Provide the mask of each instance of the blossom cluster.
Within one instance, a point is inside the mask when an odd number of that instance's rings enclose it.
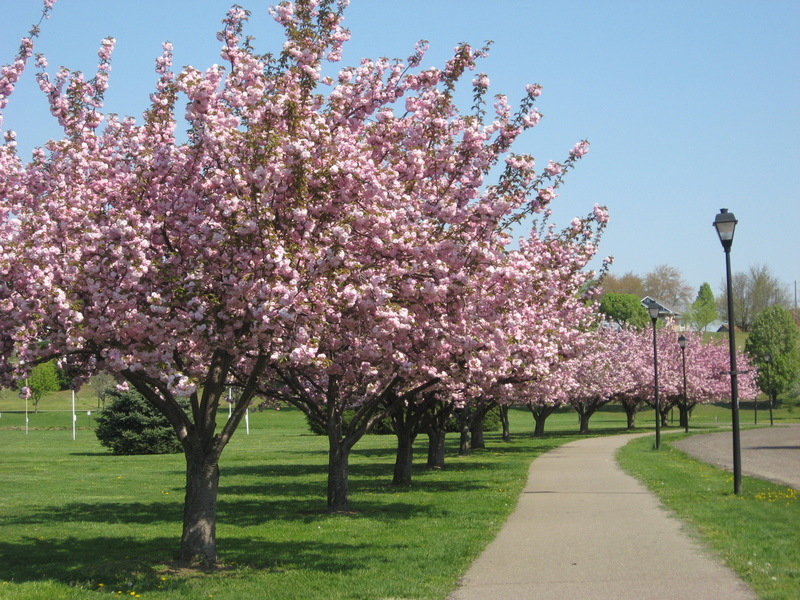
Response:
[[[526,396],[528,404],[556,406],[572,403],[575,407],[589,402],[596,408],[610,402],[620,402],[631,405],[655,404],[653,333],[648,329],[613,328],[605,323],[582,334],[573,356],[562,362],[548,376],[531,386]],[[704,343],[700,334],[684,331],[685,347],[682,351],[677,339],[678,335],[671,326],[658,329],[656,337],[660,401],[659,408],[664,412],[675,406],[687,411],[696,405],[725,400],[730,397],[729,354],[727,346],[714,343]],[[754,399],[758,393],[755,383],[755,374],[749,367],[748,357],[740,352],[737,358],[741,373],[739,377],[739,398]]]
[[[542,378],[576,345],[592,314],[582,291],[593,275],[587,270],[608,217],[600,206],[562,231],[537,226],[513,248],[508,226],[543,210],[555,199],[564,175],[589,149],[584,141],[538,174],[533,156],[510,153],[514,140],[542,118],[533,103],[542,89],[531,85],[517,111],[499,94],[492,117],[458,110],[452,91],[465,72],[473,70],[487,51],[461,44],[443,68],[419,68],[426,46],[421,43],[408,60],[366,60],[329,78],[321,77],[323,61],[337,61],[350,33],[341,25],[345,2],[280,2],[270,12],[287,33],[279,56],[257,55],[242,37],[248,12],[234,6],[220,31],[222,65],[173,72],[171,44],[156,61],[158,80],[142,122],[102,113],[114,38],[102,40],[97,71],[91,80],[64,68],[48,75],[46,58],[37,60],[39,85],[65,135],[36,151],[28,164],[16,157],[10,137],[0,151],[0,331],[1,375],[8,384],[35,363],[60,354],[79,380],[101,368],[129,381],[152,400],[174,407],[174,396],[215,394],[218,403],[224,384],[277,396],[289,394],[320,406],[332,401],[358,406],[388,390],[412,390],[433,382],[458,403],[488,392],[512,397],[515,385]],[[24,65],[3,70],[0,89],[11,90]],[[175,428],[188,433],[192,415],[174,410]],[[179,142],[174,134],[181,119],[188,127],[188,140]],[[489,186],[488,177],[497,164],[506,165],[497,183]],[[489,87],[489,77],[479,74],[473,83],[481,94]],[[29,40],[19,61],[32,54]]]

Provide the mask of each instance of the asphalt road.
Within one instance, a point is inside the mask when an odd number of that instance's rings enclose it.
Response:
[[[800,423],[740,431],[740,440],[742,473],[788,486],[800,491]],[[731,471],[733,459],[732,444],[732,432],[697,435],[672,443],[676,447],[697,459]]]

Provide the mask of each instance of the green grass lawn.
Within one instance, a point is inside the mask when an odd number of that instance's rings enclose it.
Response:
[[[618,457],[623,468],[644,482],[678,518],[687,523],[700,539],[755,590],[762,600],[796,600],[800,595],[800,494],[794,489],[747,477],[743,478],[742,495],[733,495],[733,475],[695,460],[671,446],[668,442],[685,436],[680,434],[676,437],[669,436],[659,452],[653,450],[652,438],[641,438],[633,441],[620,450]]]
[[[348,516],[325,513],[326,439],[306,433],[302,415],[292,409],[251,414],[251,435],[241,428],[222,457],[219,508],[218,541],[220,558],[229,568],[207,575],[177,571],[169,566],[179,543],[184,463],[181,455],[116,457],[103,450],[86,424],[73,442],[67,426],[50,425],[59,414],[41,413],[30,418],[44,427],[32,427],[27,434],[17,427],[0,429],[0,599],[100,598],[108,593],[164,599],[190,598],[269,599],[329,598],[333,599],[444,598],[455,586],[458,578],[505,521],[526,479],[531,458],[574,437],[576,424],[571,415],[553,421],[553,433],[538,441],[530,437],[533,419],[524,411],[514,411],[512,425],[517,434],[511,444],[500,442],[498,433],[487,434],[488,449],[464,458],[453,455],[457,437],[452,436],[445,470],[422,470],[424,443],[420,439],[414,483],[406,488],[391,487],[394,436],[367,436],[355,448],[351,468],[352,501],[356,512]]]
[[[79,410],[77,440],[72,441],[70,412],[52,411],[44,401],[43,412],[29,415],[29,432],[25,433],[23,412],[0,412],[0,598],[34,600],[103,598],[108,594],[164,600],[210,598],[238,600],[326,598],[335,599],[443,599],[456,585],[461,574],[496,533],[516,503],[532,459],[555,446],[577,438],[577,415],[565,410],[549,418],[546,438],[532,439],[533,419],[526,410],[511,410],[513,442],[503,443],[496,432],[487,434],[488,449],[466,457],[455,456],[456,436],[450,434],[447,467],[439,472],[423,470],[425,439],[419,439],[413,485],[400,488],[391,486],[394,436],[366,436],[354,449],[351,468],[352,515],[333,515],[325,513],[326,439],[307,433],[302,415],[293,409],[250,414],[250,435],[242,425],[222,457],[218,533],[219,555],[227,568],[210,574],[183,572],[171,567],[180,535],[184,469],[182,455],[115,457],[99,445],[92,430],[93,417]],[[620,408],[611,405],[593,417],[590,425],[595,435],[624,432],[625,417]],[[730,420],[724,407],[708,406],[696,411],[693,427],[709,428]],[[642,427],[653,428],[652,411],[644,411],[637,421]]]

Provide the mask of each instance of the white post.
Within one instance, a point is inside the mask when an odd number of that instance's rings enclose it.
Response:
[[[28,434],[28,426],[29,422],[28,413],[28,398],[26,395],[25,402],[25,433]],[[25,387],[28,388],[28,380],[26,377],[25,383]]]
[[[249,423],[249,408],[247,408],[245,413],[246,433],[248,436],[250,432]]]
[[[232,414],[232,392],[230,387],[229,386],[228,393],[228,399],[229,413],[228,417],[230,420],[230,418]]]
[[[76,440],[76,426],[77,418],[75,410],[75,391],[73,387],[71,396],[72,398],[72,437],[73,441]]]

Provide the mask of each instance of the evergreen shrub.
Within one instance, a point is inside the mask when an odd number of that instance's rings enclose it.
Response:
[[[166,418],[149,404],[138,392],[131,390],[122,392],[114,390],[109,393],[110,401],[98,414],[96,419],[97,425],[95,432],[101,444],[109,448],[115,455],[166,454],[182,452],[182,448],[173,429]]]

